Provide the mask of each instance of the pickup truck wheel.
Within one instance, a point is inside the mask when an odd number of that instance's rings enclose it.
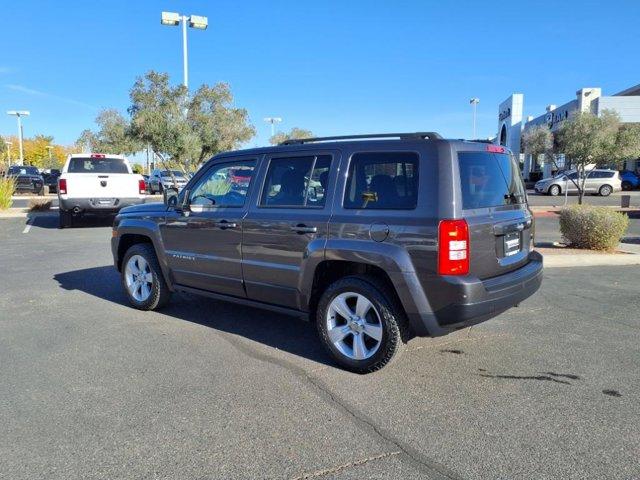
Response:
[[[62,229],[67,228],[72,226],[72,220],[73,218],[71,212],[62,210],[59,210],[59,228]]]
[[[406,322],[402,310],[387,289],[373,278],[354,276],[340,279],[329,286],[321,297],[317,311],[317,328],[323,344],[332,357],[345,369],[358,373],[367,373],[375,371],[383,367],[399,356],[399,352],[403,349],[407,331]]]
[[[134,245],[128,249],[124,257],[121,272],[122,283],[131,305],[139,310],[154,310],[166,305],[170,298],[171,293],[167,286],[154,250],[152,246],[146,243]]]

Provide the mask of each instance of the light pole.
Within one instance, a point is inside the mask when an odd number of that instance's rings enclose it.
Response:
[[[49,163],[49,168],[51,168],[52,164],[52,150],[54,147],[50,145],[47,145],[46,147],[48,151]]]
[[[11,150],[12,142],[8,141],[4,143],[6,143],[7,151],[7,171],[11,166]],[[6,173],[8,172],[5,172],[5,177],[6,175]]]
[[[17,117],[18,129],[19,147],[19,151],[20,165],[24,165],[23,148],[23,137],[21,117],[30,115],[30,111],[7,111],[7,115],[12,115]]]
[[[188,16],[173,12],[161,12],[161,24],[168,26],[177,26],[182,22],[183,55],[183,84],[188,90],[188,60],[187,37],[187,26],[198,29],[205,30],[208,25],[208,17],[192,15]]]
[[[278,123],[282,122],[282,118],[278,117],[267,117],[263,119],[265,122],[270,124],[271,126],[271,136],[272,138],[275,134],[275,124]]]
[[[481,101],[476,97],[472,97],[469,102],[473,107],[473,139],[475,140],[477,136],[476,131],[476,122],[477,104]]]

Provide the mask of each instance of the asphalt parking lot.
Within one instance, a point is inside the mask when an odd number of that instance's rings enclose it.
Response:
[[[149,478],[329,478],[333,479],[394,478],[531,479],[640,478],[640,323],[637,267],[594,267],[546,269],[542,290],[522,305],[484,324],[444,337],[411,340],[402,359],[375,375],[359,376],[338,370],[320,348],[311,325],[286,316],[179,294],[163,312],[141,312],[128,308],[109,252],[109,223],[94,222],[83,228],[58,230],[56,216],[36,218],[27,230],[24,219],[0,219],[0,439],[0,478]]]

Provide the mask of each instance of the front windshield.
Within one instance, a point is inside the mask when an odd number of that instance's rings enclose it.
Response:
[[[39,175],[38,169],[36,167],[28,166],[14,166],[9,169],[9,174],[14,175]]]
[[[182,177],[184,176],[182,172],[177,170],[170,171],[166,170],[165,170],[161,172],[161,176],[164,177],[171,177],[171,171],[175,177]]]

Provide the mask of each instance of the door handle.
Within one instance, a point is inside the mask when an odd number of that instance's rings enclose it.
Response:
[[[297,224],[299,225],[289,227],[291,230],[297,232],[298,234],[313,233],[317,233],[317,227],[310,227],[303,224]]]
[[[223,229],[228,229],[237,228],[237,224],[233,222],[229,222],[226,220],[222,220],[214,223],[215,226],[220,228]]]

